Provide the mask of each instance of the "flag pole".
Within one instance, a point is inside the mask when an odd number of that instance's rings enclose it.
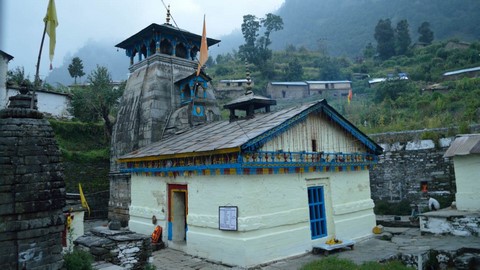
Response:
[[[42,37],[39,51],[36,68],[35,78],[33,92],[32,97],[31,104],[30,108],[33,109],[34,107],[34,103],[35,95],[36,95],[35,91],[37,87],[40,87],[39,68],[40,66],[41,55],[43,48],[44,41],[46,33],[47,26],[47,22],[45,22],[45,24]]]

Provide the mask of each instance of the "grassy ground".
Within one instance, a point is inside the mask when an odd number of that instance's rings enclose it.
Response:
[[[361,265],[357,265],[353,262],[349,260],[345,259],[340,259],[334,256],[330,256],[320,260],[309,263],[303,266],[300,270],[347,270],[345,269],[352,270],[410,270],[415,268],[405,267],[401,262],[395,261],[388,262],[384,264],[379,263],[375,262],[368,262]]]

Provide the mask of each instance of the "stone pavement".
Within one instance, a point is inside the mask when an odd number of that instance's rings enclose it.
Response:
[[[349,259],[358,264],[369,261],[380,261],[392,258],[398,258],[399,254],[403,254],[403,257],[411,257],[413,261],[418,259],[418,255],[425,254],[430,250],[437,250],[453,254],[458,250],[462,248],[473,250],[480,252],[480,237],[463,237],[447,235],[443,236],[439,235],[421,235],[419,228],[387,228],[386,226],[385,231],[390,234],[391,240],[384,240],[373,238],[362,241],[356,243],[353,250],[347,248],[340,251],[331,252],[329,256],[337,256],[341,258]],[[193,257],[182,252],[168,248],[153,252],[153,264],[160,270],[172,269],[195,270],[208,270],[243,269],[243,268],[229,266],[207,261],[201,258]],[[303,255],[275,262],[265,265],[252,268],[258,270],[286,270],[299,269],[304,265],[312,261],[319,260],[326,256],[322,254],[317,255],[310,253]]]

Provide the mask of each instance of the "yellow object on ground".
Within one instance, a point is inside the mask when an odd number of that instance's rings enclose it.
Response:
[[[374,234],[379,234],[383,233],[384,229],[385,228],[381,225],[378,225],[376,226],[372,229],[372,231]]]

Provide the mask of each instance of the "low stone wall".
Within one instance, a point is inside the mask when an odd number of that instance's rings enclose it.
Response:
[[[90,233],[85,234],[74,241],[75,247],[76,248],[87,251],[94,256],[95,261],[105,261],[129,269],[143,269],[147,264],[152,252],[151,237],[146,235],[136,233],[124,230],[111,230],[106,227],[97,227],[92,229]]]
[[[452,269],[463,270],[478,269],[478,265],[480,265],[480,250],[464,248],[455,251],[436,249],[422,251],[412,254],[398,253],[384,261],[395,260],[401,261],[405,266],[412,267],[415,269]]]

